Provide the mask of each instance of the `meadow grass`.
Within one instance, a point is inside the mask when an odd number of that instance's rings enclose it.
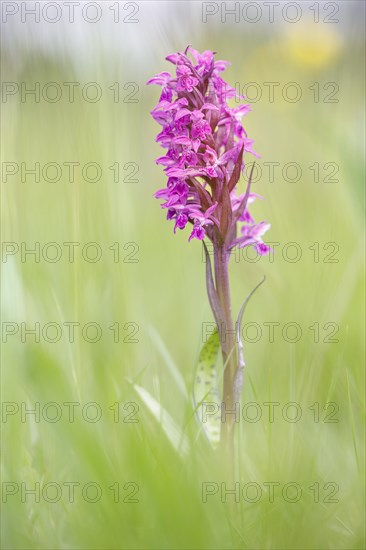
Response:
[[[362,242],[362,153],[359,120],[362,103],[362,81],[348,78],[360,69],[362,58],[345,47],[320,68],[292,59],[284,38],[249,44],[241,34],[233,34],[234,45],[218,30],[215,36],[203,37],[194,47],[217,49],[221,58],[234,61],[227,80],[302,82],[305,90],[314,81],[341,83],[340,103],[314,103],[310,94],[298,103],[259,101],[244,123],[264,161],[299,162],[303,171],[300,182],[285,182],[280,169],[273,184],[265,171],[253,190],[266,197],[252,208],[256,219],[268,219],[272,225],[268,239],[278,244],[272,263],[265,257],[257,263],[233,256],[231,268],[234,310],[265,274],[266,281],[246,308],[247,340],[256,340],[255,323],[263,330],[257,342],[244,341],[246,364],[242,405],[255,402],[258,409],[245,409],[249,418],[260,408],[262,416],[256,423],[242,417],[237,426],[237,483],[258,483],[263,493],[256,503],[254,485],[236,506],[241,520],[234,536],[230,527],[230,495],[222,502],[220,485],[225,475],[195,416],[192,399],[194,368],[202,343],[202,323],[213,322],[205,291],[205,270],[200,242],[187,243],[187,234],[174,234],[152,194],[165,180],[154,160],[161,152],[153,140],[158,129],[148,115],[157,98],[157,91],[142,86],[150,75],[163,69],[163,45],[153,67],[134,68],[131,62],[118,74],[119,60],[108,59],[108,75],[102,59],[95,58],[95,69],[80,68],[84,81],[99,81],[105,90],[115,81],[137,81],[140,87],[138,104],[113,103],[108,95],[94,105],[78,99],[75,103],[7,103],[2,124],[3,161],[34,163],[97,162],[103,169],[102,179],[94,183],[84,181],[78,168],[74,184],[68,181],[66,169],[58,183],[11,177],[2,187],[2,222],[3,242],[60,243],[64,252],[59,262],[21,260],[20,252],[3,263],[3,322],[33,323],[97,322],[104,331],[97,343],[85,342],[78,327],[74,342],[69,342],[66,329],[57,343],[10,335],[2,351],[2,400],[32,407],[56,401],[62,408],[62,418],[56,423],[14,413],[2,426],[3,456],[2,481],[17,483],[20,491],[3,503],[2,548],[171,548],[262,548],[275,549],[364,548],[364,416]],[[12,68],[4,53],[3,64],[9,80],[66,82],[82,78],[68,58],[54,60],[29,51],[19,51],[20,65]],[[38,481],[42,486],[53,481],[62,487],[62,498],[54,503],[28,495],[21,501],[21,482],[30,490]],[[338,182],[314,182],[310,168],[315,162],[339,164]],[[129,170],[121,168],[120,182],[113,182],[113,163],[138,163],[137,183],[122,182]],[[98,242],[104,253],[97,263],[86,262],[79,252],[85,243]],[[103,492],[99,502],[85,502],[81,490],[88,482],[96,482]],[[84,404],[97,402],[103,413],[99,422],[89,422],[80,414]],[[301,327],[302,337],[294,344],[282,337],[283,325],[296,322]],[[297,242],[303,255],[298,262],[284,261],[283,250],[288,242]],[[283,411],[288,402],[297,402],[303,415],[297,423],[284,420]],[[283,486],[291,481],[302,487],[302,497],[295,503],[293,488],[284,499]],[[73,264],[68,261],[65,242],[80,242]],[[217,484],[218,492],[203,502],[202,483]],[[68,420],[66,402],[77,403],[74,423]],[[277,402],[274,422],[269,422],[267,402]],[[77,483],[74,502],[69,501],[67,481]],[[272,343],[268,337],[268,322],[279,323]],[[116,344],[111,326],[120,323],[120,341]],[[277,483],[273,503],[269,498],[268,482]],[[110,247],[119,242],[120,257],[117,263]],[[137,483],[137,502],[123,502],[136,488]],[[319,342],[315,342],[314,322],[319,324]],[[119,503],[111,486],[119,482]],[[120,418],[115,422],[115,403],[119,403]],[[182,48],[172,40],[170,50]],[[319,262],[314,261],[317,248],[319,242]]]

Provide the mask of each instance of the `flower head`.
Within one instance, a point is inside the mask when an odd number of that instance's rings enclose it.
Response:
[[[189,223],[193,226],[189,239],[201,240],[206,237],[230,250],[234,246],[254,246],[259,254],[267,254],[270,248],[262,242],[262,236],[269,226],[265,221],[256,225],[247,208],[259,195],[250,192],[250,179],[246,194],[238,196],[235,189],[244,168],[243,156],[245,152],[256,155],[240,120],[251,110],[248,104],[233,108],[226,103],[228,99],[244,99],[219,76],[229,63],[225,61],[215,61],[215,53],[208,50],[201,53],[189,46],[185,51],[171,54],[165,58],[175,66],[175,76],[163,71],[149,80],[147,84],[156,84],[162,87],[162,92],[158,103],[151,113],[155,121],[163,127],[157,138],[157,142],[168,151],[155,162],[164,166],[167,177],[167,186],[154,194],[156,198],[163,199],[162,208],[167,209],[167,219],[175,221],[174,232],[178,229],[183,230]]]

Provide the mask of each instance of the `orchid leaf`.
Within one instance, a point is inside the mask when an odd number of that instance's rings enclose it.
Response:
[[[233,169],[228,185],[229,192],[231,192],[239,181],[242,166],[242,162],[244,150],[244,145],[243,145],[240,150],[238,157]]]
[[[212,200],[210,195],[198,181],[193,177],[192,176],[189,180],[194,187],[198,194],[200,199],[203,206],[207,209],[211,206],[212,206]]]
[[[244,313],[247,305],[250,299],[258,288],[262,285],[265,280],[265,276],[255,287],[248,295],[245,299],[240,309],[237,320],[236,325],[236,331],[238,350],[238,365],[234,380],[233,388],[234,394],[234,402],[239,402],[241,394],[243,382],[243,372],[245,365],[244,355],[243,348],[243,344],[241,338],[241,326]]]
[[[222,310],[221,306],[214,283],[213,278],[210,256],[205,242],[202,240],[204,246],[206,265],[206,284],[209,301],[212,310],[217,324],[220,328],[223,317]]]
[[[222,238],[225,239],[227,232],[231,225],[232,219],[232,210],[230,194],[227,185],[223,185],[222,190],[222,206],[220,224],[220,229]]]
[[[246,191],[242,201],[235,215],[235,221],[237,221],[242,215],[246,207],[250,193],[251,185],[255,163],[255,161],[252,166],[250,174],[248,179],[248,183]]]
[[[220,425],[221,419],[217,369],[216,366],[218,354],[220,347],[219,335],[216,329],[210,336],[202,348],[199,355],[196,371],[193,392],[196,415],[203,428],[204,432],[212,446],[215,447],[219,444],[220,438]]]

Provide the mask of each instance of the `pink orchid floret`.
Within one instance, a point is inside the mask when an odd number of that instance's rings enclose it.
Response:
[[[187,225],[193,226],[189,238],[201,240],[207,236],[213,243],[221,243],[228,251],[234,247],[254,246],[260,255],[267,254],[270,249],[261,239],[270,226],[267,222],[255,223],[247,207],[259,196],[250,192],[250,183],[245,195],[236,196],[235,188],[244,169],[243,154],[248,153],[258,156],[252,148],[253,140],[249,139],[240,121],[250,110],[250,106],[245,104],[232,108],[226,102],[231,99],[245,99],[237,95],[236,90],[227,84],[220,75],[230,63],[223,61],[215,61],[215,53],[209,50],[200,53],[190,46],[185,51],[171,54],[165,58],[175,66],[175,76],[168,72],[160,72],[146,83],[161,85],[162,92],[158,103],[151,113],[155,121],[163,127],[157,138],[157,142],[168,151],[156,160],[157,164],[161,164],[168,178],[166,187],[157,191],[155,197],[164,201],[161,206],[167,210],[167,220],[174,220],[174,233],[177,229],[184,230]]]

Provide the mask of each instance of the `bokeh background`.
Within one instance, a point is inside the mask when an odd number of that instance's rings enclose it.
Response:
[[[93,24],[81,16],[85,2],[75,7],[74,23],[62,1],[60,21],[52,4],[37,22],[23,10],[34,8],[34,2],[10,2],[2,24],[2,231],[3,247],[2,270],[2,447],[2,548],[277,548],[364,548],[364,375],[363,371],[364,167],[364,2],[298,2],[300,17],[297,23],[291,7],[284,18],[282,1],[270,23],[267,8],[225,18],[221,3],[151,1],[123,3],[100,2],[101,18]],[[219,486],[225,475],[195,416],[192,401],[194,371],[202,341],[202,324],[213,321],[205,291],[205,270],[200,242],[187,243],[188,232],[174,234],[152,193],[166,182],[154,159],[162,153],[154,140],[159,129],[148,114],[158,100],[159,88],[144,85],[153,74],[170,68],[164,56],[192,44],[198,50],[212,49],[233,63],[225,74],[229,84],[246,87],[253,108],[243,123],[261,158],[257,163],[263,172],[253,188],[266,199],[253,205],[253,217],[271,222],[267,240],[276,243],[274,258],[234,257],[231,264],[233,307],[236,312],[245,296],[265,274],[266,281],[247,307],[245,348],[246,366],[242,404],[254,402],[263,415],[255,423],[242,418],[237,427],[240,490],[248,483],[258,483],[263,494],[256,500],[254,487],[232,508]],[[96,82],[103,94],[96,103],[85,99],[81,92],[86,83]],[[287,422],[282,413],[288,402],[296,402],[303,416],[296,422]],[[93,166],[85,179],[81,169],[88,163],[97,163],[103,173],[93,182]],[[292,486],[284,498],[282,490],[287,482],[298,483],[303,493],[296,503]],[[202,502],[203,482],[212,482],[219,491]],[[291,81],[302,91],[298,102],[283,99],[284,88],[292,99]],[[59,101],[44,100],[56,90],[45,86],[53,81],[63,90]],[[32,95],[21,96],[22,86],[32,87],[40,85],[39,103]],[[103,332],[95,343],[93,325],[83,338],[82,327],[96,322]],[[267,402],[279,403],[273,423],[269,421]],[[40,257],[21,254],[22,247],[40,247]],[[77,82],[74,103],[68,100],[68,82]],[[229,520],[233,513],[241,517],[234,535]],[[40,162],[40,181],[26,171]],[[65,162],[78,162],[72,182]],[[103,256],[92,263],[96,249],[84,246],[96,242]],[[48,162],[62,167],[59,180],[54,167],[41,174]],[[279,163],[272,179],[264,162]],[[67,243],[79,243],[71,263]],[[40,338],[24,332],[40,323]],[[278,323],[272,342],[268,335],[268,323]],[[268,481],[279,484],[270,503]],[[302,171],[297,179],[288,163],[298,163]],[[93,5],[85,12],[90,20],[98,17]],[[296,343],[293,324],[297,323],[302,333]],[[267,82],[276,83],[272,102]],[[216,11],[203,22],[203,9]],[[67,329],[76,322],[73,342]],[[25,411],[39,407],[39,418]],[[26,493],[39,485],[40,496]],[[75,483],[74,499],[70,498],[70,483]],[[110,167],[119,165],[119,177]],[[49,261],[61,249],[61,258]]]

